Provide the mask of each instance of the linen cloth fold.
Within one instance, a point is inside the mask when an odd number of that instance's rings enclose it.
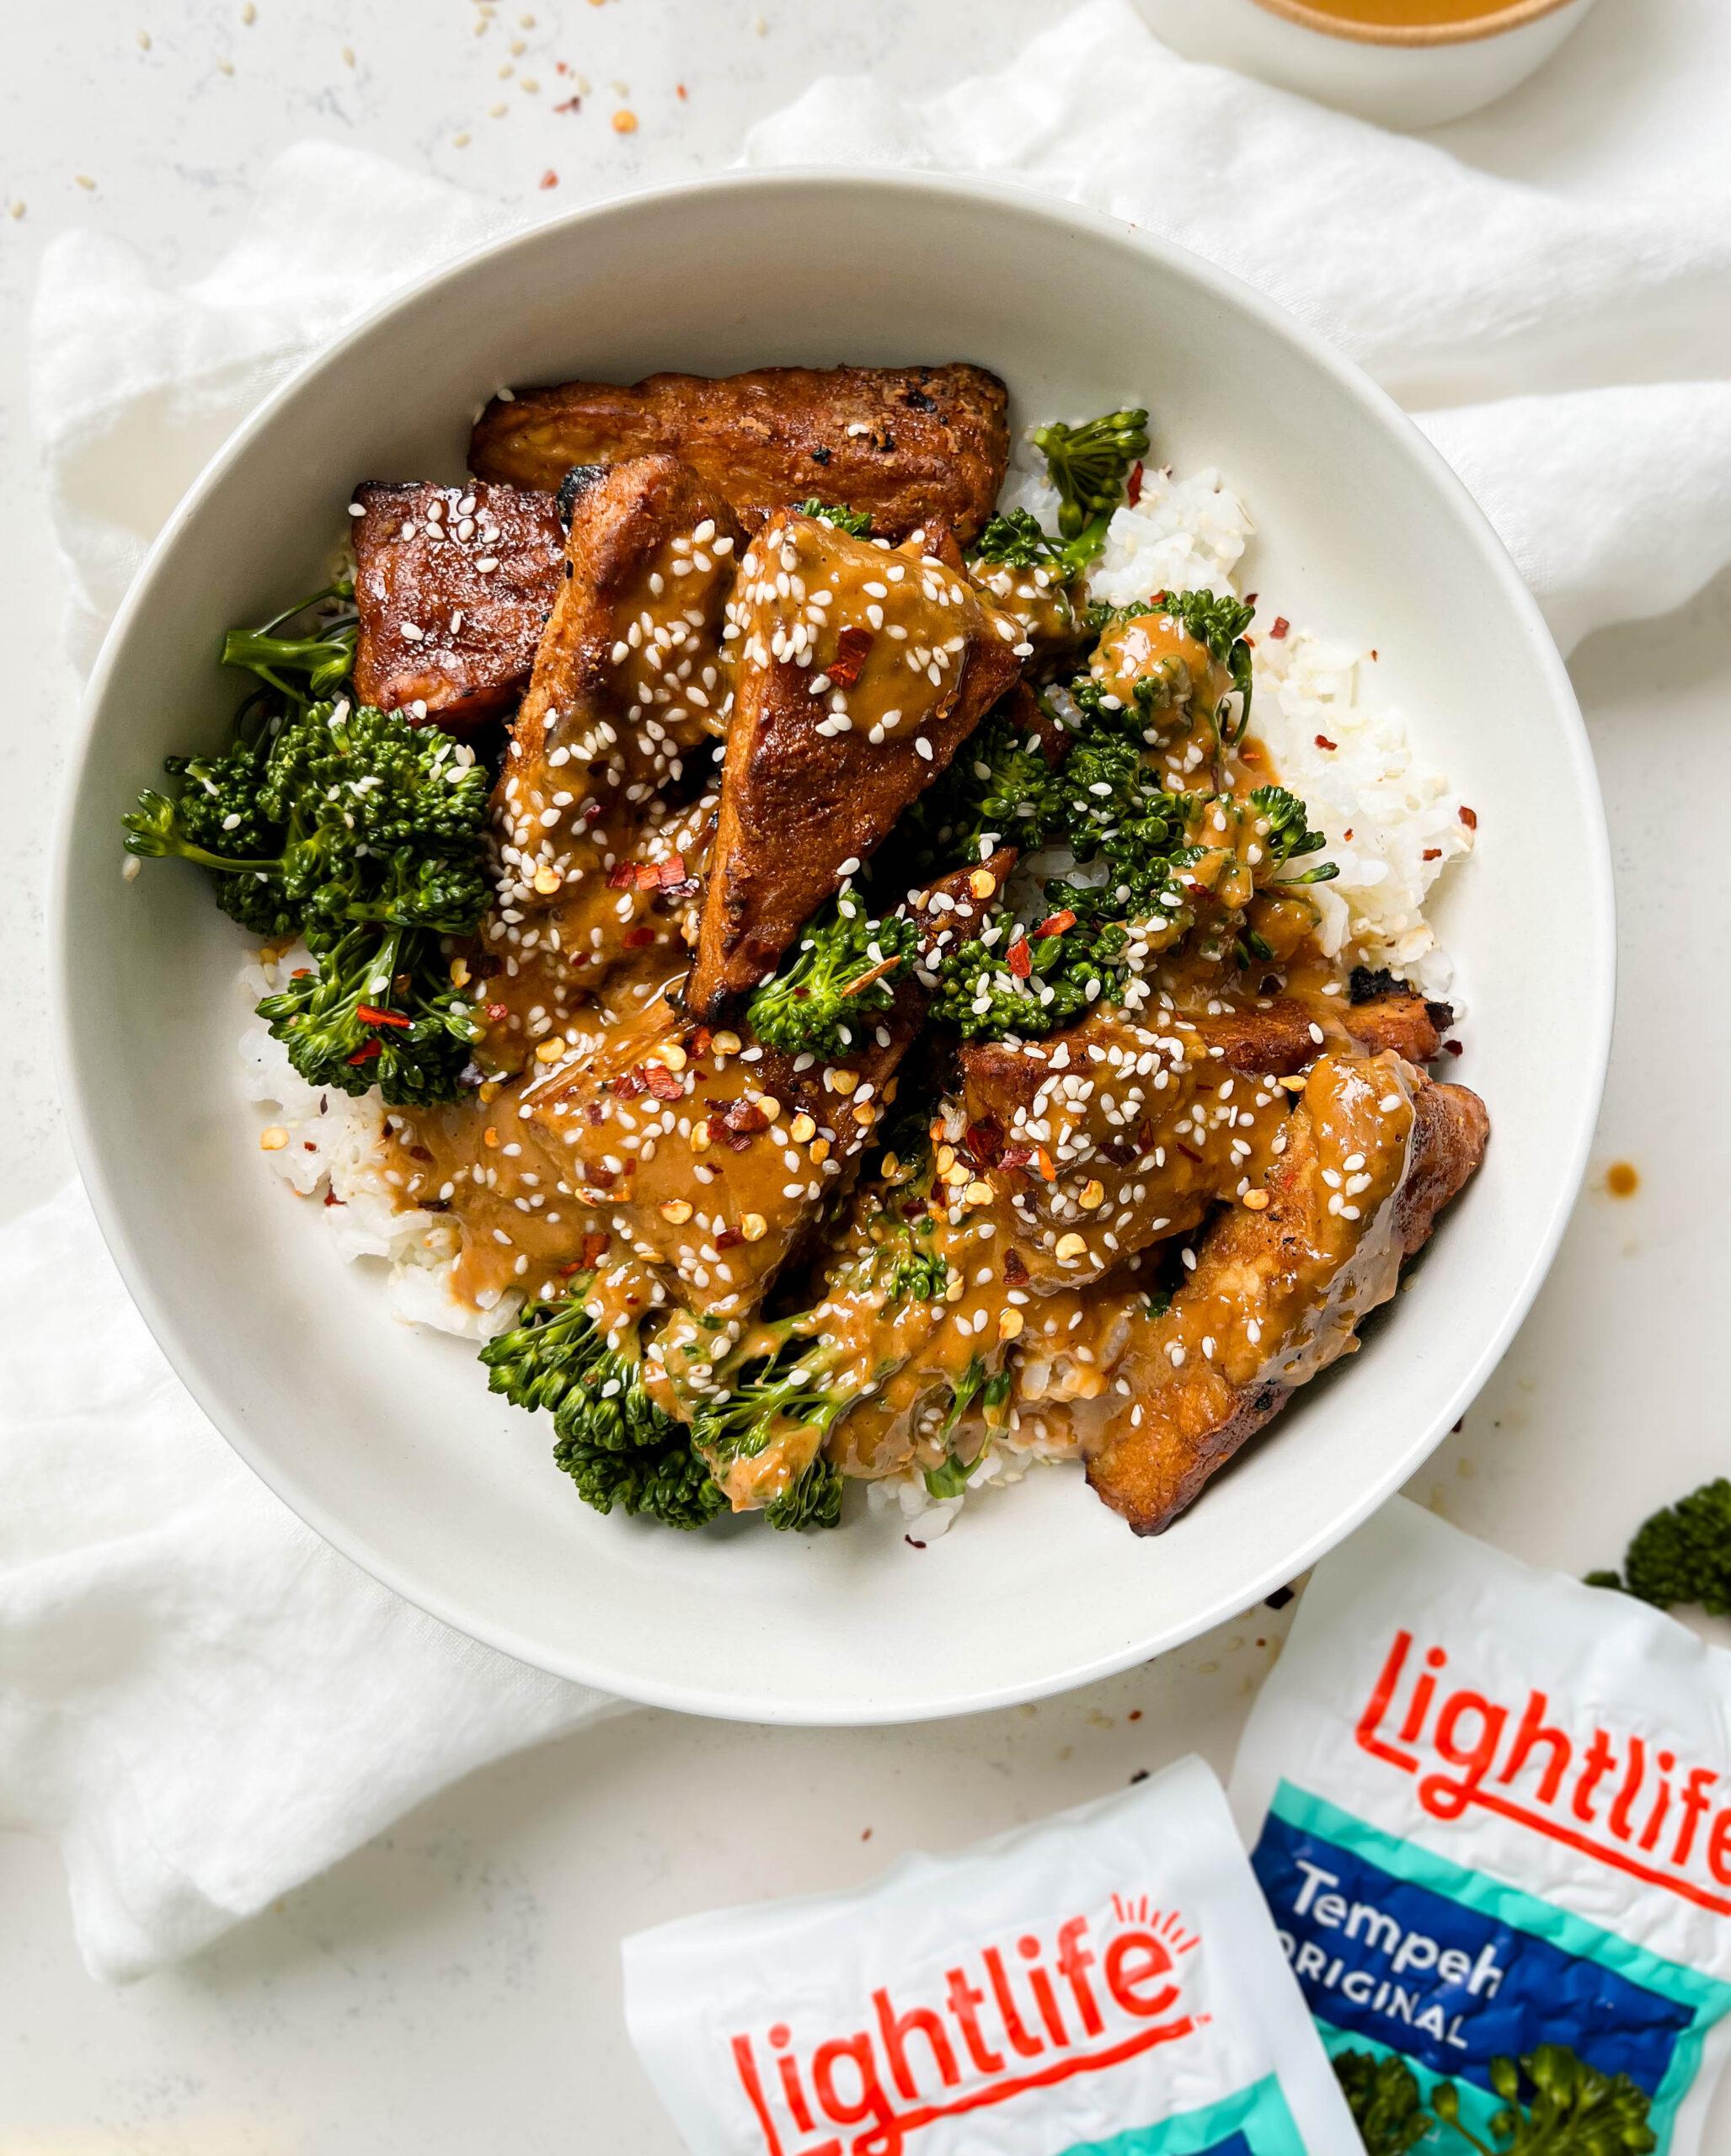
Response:
[[[1094,0],[1033,40],[1005,69],[929,98],[901,98],[870,77],[827,78],[748,136],[745,161],[756,166],[820,163],[974,173],[1039,188],[1161,232],[1257,285],[1353,358],[1413,413],[1492,518],[1566,651],[1596,625],[1670,612],[1731,562],[1731,159],[1718,158],[1684,195],[1675,184],[1645,199],[1555,195],[1471,170],[1433,142],[1390,132],[1223,69],[1181,60],[1160,42],[1125,0]]]
[[[98,1976],[125,1977],[185,1954],[368,1838],[421,1797],[510,1748],[581,1726],[612,1704],[471,1643],[396,1598],[312,1535],[238,1463],[174,1378],[123,1292],[81,1193],[71,1189],[0,1234],[0,1303],[13,1321],[0,1345],[0,1821],[56,1836],[67,1862],[80,1949]],[[1155,227],[1247,277],[1328,334],[1409,406],[1487,507],[1567,647],[1595,623],[1664,613],[1731,559],[1731,232],[1723,173],[1705,173],[1688,200],[1584,203],[1475,174],[1440,151],[1171,55],[1122,0],[1092,0],[1002,71],[933,99],[900,100],[872,82],[824,82],[749,137],[748,163],[850,162],[996,173]],[[62,237],[46,255],[31,337],[34,414],[70,588],[73,655],[87,664],[149,541],[209,453],[291,368],[393,288],[518,217],[358,152],[308,142],[270,168],[247,236],[206,277],[170,288],[134,250],[90,233]]]

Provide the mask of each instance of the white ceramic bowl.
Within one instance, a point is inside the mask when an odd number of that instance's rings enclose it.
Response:
[[[1303,0],[1136,0],[1154,28],[1186,56],[1213,61],[1391,127],[1425,128],[1475,112],[1510,92],[1544,64],[1586,16],[1595,0],[1510,0],[1496,15],[1461,24],[1395,29],[1345,23]]]
[[[400,296],[304,369],[227,444],[169,523],[115,626],[94,676],[61,837],[55,949],[67,1107],[104,1233],[142,1309],[183,1378],[240,1454],[308,1523],[379,1577],[445,1620],[529,1662],[642,1700],[715,1715],[795,1721],[894,1721],[979,1708],[1053,1691],[1149,1657],[1256,1602],[1335,1543],[1420,1463],[1493,1368],[1540,1283],[1577,1192],[1600,1090],[1612,995],[1612,918],[1605,838],[1590,756],[1563,664],[1511,563],[1461,486],[1391,402],[1310,334],[1242,285],[1156,237],[1030,196],[922,178],[740,175],[596,207],[490,247]],[[1472,1008],[1463,1075],[1488,1098],[1495,1129],[1488,1162],[1365,1353],[1303,1398],[1161,1539],[1138,1541],[1064,1469],[970,1505],[949,1536],[916,1550],[888,1522],[863,1518],[827,1537],[775,1536],[754,1523],[690,1538],[586,1511],[551,1464],[548,1427],[489,1396],[469,1347],[393,1323],[378,1283],[337,1260],[316,1205],[295,1202],[268,1171],[237,1069],[242,941],[196,876],[164,865],[123,881],[118,819],[167,752],[222,739],[236,693],[211,663],[225,625],[259,618],[318,579],[357,478],[459,476],[470,417],[498,383],[792,361],[899,361],[980,360],[1012,384],[1017,424],[1146,397],[1162,459],[1230,474],[1260,526],[1247,581],[1291,619],[1376,642],[1379,696],[1405,707],[1425,755],[1445,760],[1480,814],[1478,856],[1456,875],[1442,913]]]

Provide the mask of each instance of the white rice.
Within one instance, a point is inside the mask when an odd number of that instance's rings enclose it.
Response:
[[[339,1255],[347,1260],[378,1259],[386,1264],[387,1309],[395,1318],[482,1342],[506,1328],[521,1300],[515,1294],[500,1297],[489,1310],[478,1310],[452,1294],[451,1282],[457,1252],[457,1230],[448,1217],[425,1211],[397,1209],[383,1145],[383,1107],[376,1088],[361,1097],[306,1085],[261,1020],[250,1024],[238,1043],[247,1097],[271,1106],[266,1131],[286,1133],[286,1142],[263,1151],[269,1166],[300,1198],[319,1200]],[[242,984],[253,1001],[280,987],[295,966],[310,963],[304,951],[287,953],[276,964],[251,963],[243,971]]]
[[[1254,730],[1270,750],[1280,780],[1306,801],[1312,826],[1325,831],[1338,878],[1312,889],[1321,906],[1327,952],[1392,969],[1434,998],[1451,990],[1452,965],[1424,915],[1425,899],[1442,869],[1472,850],[1472,835],[1449,780],[1417,759],[1399,712],[1358,701],[1374,657],[1369,646],[1322,639],[1296,625],[1281,638],[1269,635],[1279,610],[1262,603],[1254,636]],[[240,1042],[250,1097],[270,1104],[289,1142],[264,1157],[302,1198],[334,1198],[324,1212],[343,1257],[382,1260],[387,1269],[387,1307],[398,1319],[482,1341],[510,1325],[520,1298],[507,1293],[489,1310],[475,1311],[451,1294],[457,1231],[443,1215],[395,1210],[383,1159],[382,1106],[376,1091],[359,1099],[305,1086],[260,1022]],[[1138,504],[1117,510],[1089,584],[1093,596],[1113,605],[1131,604],[1162,590],[1237,593],[1235,576],[1255,529],[1240,499],[1211,467],[1183,478],[1147,466]],[[1071,1455],[1071,1447],[1041,1435],[1031,1423],[998,1438],[960,1497],[932,1499],[916,1470],[868,1485],[869,1512],[920,1524],[922,1540],[945,1533],[970,1493],[1019,1481],[1033,1465]],[[1017,446],[1001,506],[1028,509],[1047,529],[1055,528],[1059,498],[1028,440]],[[244,978],[252,999],[270,990],[304,954],[288,954],[277,968],[249,967]]]

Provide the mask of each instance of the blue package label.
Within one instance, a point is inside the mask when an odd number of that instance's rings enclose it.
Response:
[[[1253,1862],[1312,2013],[1341,2029],[1402,2052],[1438,2073],[1467,2078],[1486,2085],[1492,2057],[1518,2057],[1542,2042],[1569,2044],[1607,2073],[1624,2073],[1652,2094],[1661,2085],[1680,2036],[1695,2021],[1692,2009],[1492,1915],[1391,1874],[1355,1850],[1270,1814]]]
[[[1699,2068],[1704,2030],[1731,2007],[1731,1990],[1542,1902],[1386,1833],[1308,1792],[1280,1783],[1252,1860],[1288,1959],[1331,2052],[1354,2047],[1399,2053],[1412,2063],[1424,2084],[1445,2078],[1461,2086],[1463,2121],[1481,2126],[1496,2106],[1488,2073],[1493,2058],[1519,2058],[1541,2043],[1568,2045],[1606,2074],[1625,2073],[1654,2100],[1651,2123],[1664,2148],[1675,2108]]]

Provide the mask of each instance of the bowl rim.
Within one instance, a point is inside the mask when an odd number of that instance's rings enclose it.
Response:
[[[1616,953],[1614,892],[1605,809],[1589,739],[1564,663],[1530,588],[1466,485],[1397,403],[1306,323],[1237,275],[1135,221],[993,178],[820,165],[731,171],[622,192],[481,241],[392,293],[299,364],[238,425],[207,462],[152,542],[107,631],[82,700],[56,814],[48,894],[48,947],[56,1060],[72,1150],[104,1239],[131,1296],[172,1369],[229,1447],[298,1519],[380,1583],[453,1630],[527,1666],[644,1705],[733,1721],[799,1726],[898,1726],[996,1709],[1072,1690],[1167,1652],[1256,1604],[1339,1544],[1413,1473],[1493,1371],[1547,1276],[1584,1179],[1605,1078],[1614,1011]],[[1552,1134],[1563,1145],[1563,1172],[1501,1316],[1408,1451],[1369,1480],[1351,1504],[1266,1572],[1208,1599],[1174,1633],[1104,1649],[1057,1673],[986,1682],[949,1698],[906,1705],[741,1690],[718,1701],[675,1679],[632,1679],[547,1646],[403,1566],[354,1522],[332,1514],[238,1420],[231,1426],[224,1390],[174,1309],[110,1185],[77,1046],[74,1020],[77,898],[72,876],[76,819],[97,728],[135,627],[209,493],[312,377],[354,350],[397,312],[462,280],[479,261],[541,244],[546,236],[716,193],[750,197],[816,189],[985,205],[1072,231],[1080,225],[1194,283],[1300,350],[1348,394],[1368,423],[1397,437],[1447,501],[1513,612],[1552,695],[1565,758],[1584,803],[1590,900],[1582,932],[1600,948],[1592,1007],[1582,1012],[1581,1083],[1572,1128]]]
[[[1426,24],[1387,24],[1349,19],[1326,12],[1312,0],[1256,0],[1256,5],[1305,29],[1347,41],[1398,49],[1424,50],[1481,41],[1516,30],[1574,3],[1576,0],[1507,0],[1492,13],[1460,21]]]

